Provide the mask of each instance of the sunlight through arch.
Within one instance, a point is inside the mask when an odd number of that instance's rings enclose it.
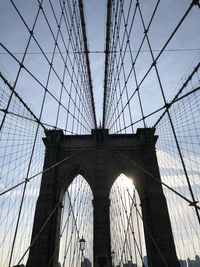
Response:
[[[63,202],[63,209],[61,221],[61,231],[60,248],[59,261],[62,267],[73,266],[81,266],[81,261],[88,261],[93,262],[93,207],[92,203],[93,195],[91,189],[89,185],[82,175],[77,175],[66,191],[65,196]],[[86,240],[85,247],[83,254],[80,250],[79,241],[82,237]]]
[[[111,189],[110,196],[111,203],[110,204],[111,245],[112,255],[112,261],[114,266],[124,266],[124,264],[137,264],[137,267],[142,267],[146,260],[146,250],[144,236],[142,216],[139,197],[132,180],[123,174],[121,174],[116,180]]]

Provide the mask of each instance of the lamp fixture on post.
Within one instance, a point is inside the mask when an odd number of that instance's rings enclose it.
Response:
[[[83,234],[81,239],[79,239],[79,248],[81,252],[81,256],[82,260],[81,259],[82,263],[84,261],[84,257],[83,253],[85,249],[85,245],[86,241],[83,237]]]
[[[82,237],[79,241],[80,246],[80,250],[83,254],[83,252],[85,249],[85,244],[86,242],[84,238],[83,239],[83,235]]]

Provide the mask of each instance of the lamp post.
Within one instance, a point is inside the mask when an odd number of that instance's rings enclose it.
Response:
[[[82,237],[79,241],[79,248],[81,252],[81,259],[82,257],[81,263],[83,261],[84,263],[84,257],[83,253],[85,249],[85,244],[86,242],[84,238],[83,239],[83,235]]]
[[[112,265],[112,267],[114,267],[114,260],[115,252],[113,250],[111,253]]]

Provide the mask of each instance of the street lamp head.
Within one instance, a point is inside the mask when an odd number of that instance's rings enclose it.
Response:
[[[86,242],[84,238],[83,239],[83,235],[82,237],[79,241],[80,247],[80,251],[82,251],[82,253],[85,249],[85,244]]]

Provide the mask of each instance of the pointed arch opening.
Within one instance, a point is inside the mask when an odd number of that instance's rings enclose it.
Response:
[[[110,195],[110,219],[111,241],[112,261],[114,266],[135,266],[139,267],[146,266],[145,264],[147,260],[146,257],[146,248],[145,244],[144,235],[142,215],[139,196],[131,178],[129,178],[122,173],[115,181],[111,188]]]
[[[63,206],[61,219],[60,240],[59,262],[61,267],[74,266],[81,266],[82,262],[93,263],[93,206],[92,202],[93,198],[93,194],[91,189],[88,183],[83,176],[77,175],[69,186],[65,193],[63,201]],[[80,239],[85,239],[84,249],[80,250]]]

